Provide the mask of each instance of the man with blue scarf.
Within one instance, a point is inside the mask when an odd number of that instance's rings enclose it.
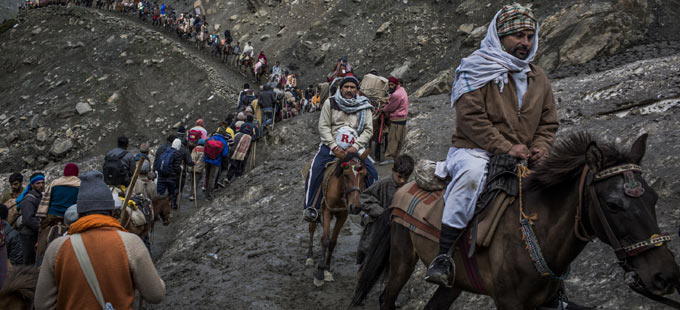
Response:
[[[349,153],[362,151],[369,143],[373,133],[372,115],[374,108],[366,97],[357,95],[360,83],[357,78],[350,74],[343,78],[335,95],[325,101],[322,107],[318,127],[321,140],[318,151],[312,162],[311,170],[306,180],[305,187],[305,207],[303,215],[305,220],[312,222],[318,220],[318,211],[322,197],[320,190],[326,164],[337,158],[341,159]],[[378,179],[378,172],[368,158],[364,163],[369,174],[366,180],[366,188]],[[356,133],[357,137],[352,137],[343,143],[337,143],[340,131]]]
[[[31,266],[35,264],[36,258],[35,246],[36,246],[40,223],[40,219],[35,216],[42,197],[42,193],[44,189],[45,181],[45,176],[41,173],[35,173],[31,176],[29,184],[19,196],[16,200],[18,208],[22,217],[22,225],[19,231],[24,253],[24,264]]]
[[[484,188],[487,172],[487,166],[490,156],[506,154],[519,159],[528,160],[530,166],[539,164],[551,148],[559,125],[553,95],[548,78],[542,69],[531,64],[538,48],[538,23],[531,9],[517,4],[504,6],[493,18],[480,48],[462,60],[455,73],[451,101],[456,110],[456,131],[452,137],[452,146],[448,152],[445,168],[437,172],[440,177],[451,176],[452,180],[445,192],[445,203],[442,220],[442,228],[439,243],[439,254],[428,268],[425,280],[436,284],[450,286],[455,278],[455,268],[452,257],[454,244],[473,217],[478,196]]]

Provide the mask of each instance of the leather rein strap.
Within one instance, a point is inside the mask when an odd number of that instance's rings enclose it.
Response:
[[[623,173],[625,178],[624,189],[625,194],[632,197],[640,197],[644,192],[644,188],[633,179],[632,172],[641,172],[640,166],[632,164],[627,164],[606,169],[593,175],[586,164],[580,177],[577,212],[575,217],[574,232],[577,238],[587,242],[592,240],[596,236],[588,233],[582,221],[584,204],[583,202],[584,198],[585,187],[588,186],[588,194],[593,202],[593,206],[604,231],[619,261],[619,265],[627,272],[635,271],[626,258],[635,256],[653,248],[658,247],[671,240],[671,236],[666,233],[660,234],[653,234],[649,239],[630,245],[624,247],[614,233],[605,215],[594,187],[594,183]],[[647,290],[635,274],[636,279],[633,283],[629,283],[629,287],[634,291],[650,299],[676,309],[680,309],[680,303],[676,301],[662,296],[656,295]]]

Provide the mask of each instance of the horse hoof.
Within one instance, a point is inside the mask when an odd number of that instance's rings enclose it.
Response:
[[[314,264],[314,259],[310,258],[307,258],[306,261],[305,266],[313,266]]]
[[[314,284],[316,287],[320,287],[323,286],[324,282],[323,280],[319,280],[315,278],[314,279]]]
[[[328,271],[324,271],[324,281],[327,282],[333,282],[334,280],[332,273]]]

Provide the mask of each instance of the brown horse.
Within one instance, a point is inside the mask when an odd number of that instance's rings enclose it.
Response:
[[[348,216],[348,209],[352,209],[359,206],[359,200],[360,192],[364,189],[365,179],[367,175],[367,171],[363,161],[365,157],[360,156],[356,153],[350,153],[332,167],[328,167],[332,173],[322,199],[321,208],[322,208],[321,219],[323,231],[321,241],[321,250],[313,283],[317,286],[322,286],[324,281],[329,282],[334,281],[330,268],[332,254],[337,243],[338,235]],[[313,265],[313,238],[317,223],[313,222],[309,224],[309,232],[310,234],[306,265],[309,266]],[[331,222],[334,217],[336,221],[331,234]],[[368,156],[368,152],[363,152],[364,156]]]
[[[0,293],[0,309],[9,310],[29,310],[33,309],[33,301],[39,273],[38,267],[19,265],[21,266],[13,266],[9,268],[7,277]]]
[[[153,211],[154,209],[154,214],[156,218],[160,217],[164,226],[170,225],[170,220],[171,204],[170,197],[163,197],[152,201]]]
[[[252,73],[253,62],[253,58],[249,56],[244,56],[242,60],[240,62],[238,68],[241,73],[245,75],[245,74],[249,69]]]
[[[455,280],[451,288],[440,286],[424,309],[448,309],[462,291],[489,295],[495,302],[497,309],[535,309],[556,293],[560,285],[559,276],[567,273],[570,265],[590,240],[596,237],[612,246],[624,270],[634,272],[637,281],[635,291],[641,290],[656,298],[673,292],[680,283],[680,270],[669,248],[663,243],[670,238],[661,234],[656,218],[655,209],[657,194],[645,181],[638,166],[645,152],[646,134],[637,139],[629,152],[620,152],[612,144],[597,145],[588,134],[578,133],[569,136],[557,144],[548,158],[528,178],[522,191],[525,214],[534,214],[533,229],[537,242],[541,248],[544,260],[552,271],[552,278],[540,275],[535,268],[520,229],[521,210],[517,202],[508,208],[499,223],[492,242],[488,248],[477,248],[476,256],[484,292],[475,289],[465,270],[460,251],[455,252]],[[394,309],[398,293],[409,278],[418,260],[428,266],[438,252],[438,244],[418,235],[401,225],[390,225],[391,209],[376,222],[376,236],[359,279],[351,306],[361,303],[383,272],[387,271],[386,283],[380,299],[382,309]]]

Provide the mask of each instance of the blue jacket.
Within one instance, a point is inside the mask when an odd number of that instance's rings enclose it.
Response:
[[[221,166],[223,158],[228,160],[229,152],[229,147],[227,142],[223,135],[219,134],[215,134],[206,141],[206,146],[208,143],[208,141],[215,140],[221,141],[224,145],[224,147],[222,151],[221,156],[218,156],[217,159],[210,159],[207,155],[204,155],[204,162],[208,164],[219,166]]]

